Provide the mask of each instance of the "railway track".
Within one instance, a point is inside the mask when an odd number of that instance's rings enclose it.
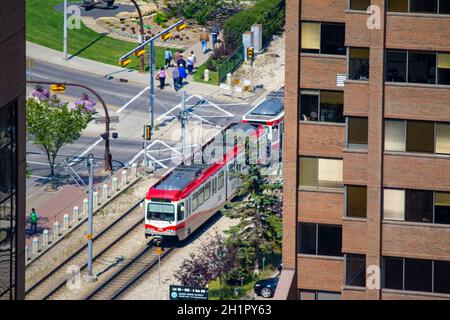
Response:
[[[26,296],[26,300],[45,300],[52,296],[64,286],[71,275],[66,272],[69,266],[75,265],[80,267],[80,271],[86,268],[87,264],[87,244],[85,244],[70,256],[62,262],[44,277],[27,289]],[[121,240],[144,221],[140,206],[143,200],[141,200],[129,209],[110,225],[99,233],[93,239],[93,246],[94,250],[93,257],[93,262],[101,256],[112,246]]]
[[[98,287],[84,298],[84,300],[115,300],[120,296],[146,273],[151,269],[158,264],[158,254],[152,248],[147,246],[126,264],[112,275]],[[164,250],[160,258],[162,259],[175,248],[172,246]]]

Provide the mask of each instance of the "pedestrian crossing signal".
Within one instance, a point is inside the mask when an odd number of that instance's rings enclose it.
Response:
[[[65,92],[66,88],[65,89],[65,85],[61,84],[52,84],[51,86],[50,84],[50,89],[51,93],[61,93]]]
[[[249,60],[253,60],[254,58],[254,49],[253,47],[249,47],[248,49],[247,47],[247,59]]]
[[[150,141],[151,139],[151,127],[150,125],[146,125],[144,128],[144,136],[146,141]]]

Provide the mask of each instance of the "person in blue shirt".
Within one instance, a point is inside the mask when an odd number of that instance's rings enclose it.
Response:
[[[187,76],[186,68],[184,64],[180,64],[178,67],[179,75],[179,86],[181,87],[183,84],[183,80],[188,77]]]
[[[166,67],[170,67],[172,58],[173,57],[172,54],[171,50],[168,47],[165,51],[165,65]]]

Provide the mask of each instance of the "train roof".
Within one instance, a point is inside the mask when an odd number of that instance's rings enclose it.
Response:
[[[207,180],[208,178],[216,173],[230,161],[234,159],[239,152],[240,148],[236,146],[225,152],[223,159],[220,160],[212,164],[202,164],[180,165],[173,170],[158,183],[154,186],[150,188],[147,194],[147,199],[169,199],[173,201],[176,201],[183,198]],[[231,126],[230,129],[243,130],[247,133],[251,134],[255,133],[257,136],[261,134],[261,130],[265,129],[261,126],[255,127],[255,125],[239,123]]]
[[[181,165],[174,169],[167,179],[163,180],[159,185],[157,185],[155,189],[160,190],[181,190],[187,186],[191,181],[201,175],[204,170],[208,167],[206,164],[196,164],[192,165]]]
[[[280,118],[284,115],[284,92],[277,91],[269,94],[265,100],[247,113],[244,117],[244,121],[249,121],[266,122],[269,120],[274,120]]]

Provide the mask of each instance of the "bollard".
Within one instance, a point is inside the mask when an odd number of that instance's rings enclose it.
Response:
[[[44,247],[48,246],[49,242],[49,232],[46,228],[43,232],[43,247]]]
[[[55,239],[59,237],[60,233],[59,226],[59,222],[57,221],[55,221],[53,225],[53,239]]]
[[[32,240],[32,253],[33,255],[38,253],[39,243],[39,241],[37,237],[34,237]]]
[[[133,163],[131,167],[132,167],[132,174],[133,178],[136,178],[137,176],[137,164],[135,163]]]
[[[83,217],[84,217],[88,215],[88,203],[89,203],[88,199],[84,199],[83,202],[83,213],[82,211]]]
[[[108,198],[109,197],[108,190],[109,189],[108,184],[104,184],[102,188],[103,192],[103,202],[107,202],[106,201]]]
[[[122,185],[124,186],[128,184],[128,175],[127,170],[123,170],[122,173]]]
[[[93,201],[94,207],[99,207],[100,203],[99,199],[99,195],[97,191],[96,191],[94,192],[93,193]]]
[[[205,69],[204,72],[204,80],[205,82],[209,82],[209,69]]]
[[[68,214],[64,214],[63,219],[63,226],[64,230],[67,230],[65,231],[69,230],[69,216]]]
[[[78,205],[77,207],[76,205],[73,209],[73,222],[74,224],[78,223],[78,222],[80,218],[79,213],[80,213]]]
[[[118,188],[118,181],[117,177],[114,177],[112,180],[112,190],[113,194],[117,192]]]
[[[226,82],[227,84],[231,89],[232,85],[232,74],[230,73],[227,74],[227,78]]]
[[[29,250],[28,246],[25,246],[25,262],[27,262],[29,258]]]

